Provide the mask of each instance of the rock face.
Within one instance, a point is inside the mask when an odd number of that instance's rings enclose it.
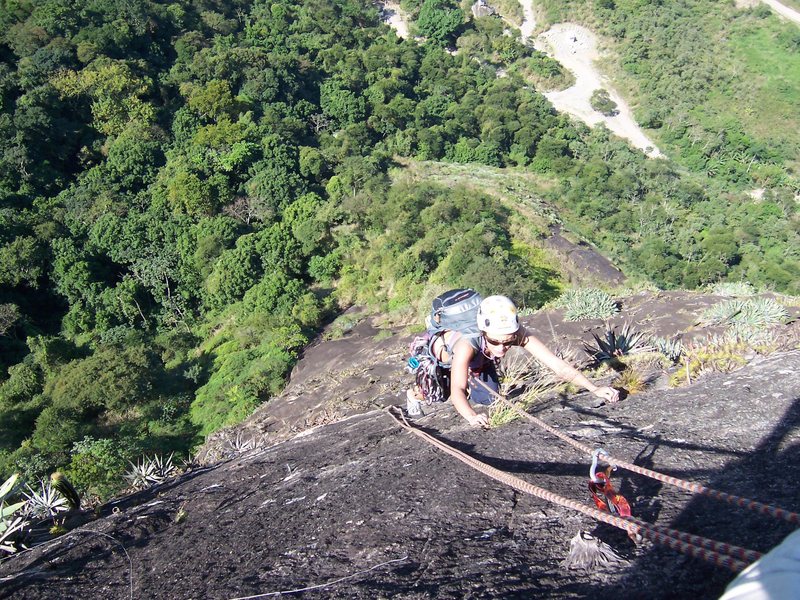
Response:
[[[102,507],[101,514],[62,537],[2,563],[0,598],[204,599],[258,597],[272,592],[303,590],[307,598],[717,598],[733,573],[645,541],[636,545],[622,532],[569,509],[516,491],[489,478],[403,430],[384,410],[375,409],[292,435],[287,430],[281,441],[187,473],[168,483]],[[800,350],[758,359],[733,374],[708,376],[689,387],[639,394],[615,405],[597,406],[589,395],[555,396],[533,410],[538,417],[591,447],[601,447],[621,459],[739,495],[798,510],[797,482],[800,478],[800,397],[796,375],[800,368]],[[589,505],[587,486],[589,458],[526,420],[487,431],[471,429],[446,405],[439,405],[415,424],[475,458],[560,495]],[[620,470],[612,478],[638,518],[766,552],[793,530],[794,526]],[[578,531],[588,531],[622,559],[591,570],[561,566]],[[387,340],[387,357],[395,341]]]
[[[619,286],[625,283],[626,278],[623,273],[618,269],[607,259],[584,242],[576,244],[566,239],[561,233],[561,227],[557,225],[551,228],[551,236],[545,240],[546,247],[556,251],[565,259],[562,265],[567,274],[570,281],[580,282],[586,279],[603,280],[609,285]]]
[[[496,14],[495,9],[491,6],[484,0],[478,0],[472,4],[471,9],[473,16],[477,18],[491,16]]]

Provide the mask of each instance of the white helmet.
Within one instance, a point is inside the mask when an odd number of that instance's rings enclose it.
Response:
[[[512,334],[517,332],[520,326],[517,313],[517,309],[512,300],[505,296],[499,295],[494,295],[486,298],[481,302],[477,315],[477,324],[479,329],[487,334],[499,336]]]

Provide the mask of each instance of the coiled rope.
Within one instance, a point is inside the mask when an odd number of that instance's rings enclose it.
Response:
[[[748,561],[757,560],[761,555],[754,551],[670,529],[665,527],[651,525],[635,519],[624,519],[585,505],[579,502],[560,496],[493,467],[474,458],[411,425],[399,409],[390,406],[385,410],[402,427],[448,454],[490,477],[521,492],[529,494],[577,511],[626,531],[635,536],[640,536],[688,555],[737,572],[748,566]]]
[[[710,488],[700,484],[683,480],[638,466],[621,460],[608,454],[604,450],[600,450],[598,455],[602,460],[615,467],[619,467],[697,494],[723,501],[738,507],[750,510],[795,524],[800,524],[800,515],[795,512]],[[519,415],[552,434],[567,443],[591,456],[594,450],[552,427],[543,421],[528,413],[476,378],[475,380],[506,406],[511,408]]]

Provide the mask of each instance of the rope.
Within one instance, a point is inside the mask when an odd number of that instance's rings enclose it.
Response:
[[[529,494],[577,511],[626,531],[631,535],[638,536],[666,546],[683,553],[729,569],[738,573],[749,565],[742,558],[749,560],[756,560],[761,556],[757,552],[658,526],[653,526],[634,519],[624,519],[585,505],[579,502],[566,498],[534,485],[482,462],[454,448],[432,436],[412,426],[401,412],[399,418],[394,407],[387,407],[387,412],[400,426],[482,473],[521,492]],[[724,547],[729,553],[721,552]]]
[[[616,458],[601,450],[600,457],[610,465],[622,468],[694,493],[722,501],[738,507],[750,510],[795,524],[800,524],[800,514],[782,508],[724,492],[696,483],[683,480],[667,475],[662,474]],[[490,392],[505,405],[511,408],[519,415],[525,418],[574,447],[590,455],[595,451],[591,448],[580,443],[569,436],[555,429],[536,417],[524,411],[481,381],[476,378],[477,382]]]

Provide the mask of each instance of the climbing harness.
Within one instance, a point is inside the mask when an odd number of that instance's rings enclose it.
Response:
[[[762,555],[758,552],[660,526],[656,526],[633,518],[624,518],[599,509],[585,506],[583,503],[560,496],[493,467],[476,459],[411,425],[402,413],[396,407],[390,406],[385,410],[401,427],[486,475],[517,490],[575,510],[626,531],[633,536],[640,536],[691,556],[737,572],[742,570]]]
[[[477,316],[482,299],[478,292],[469,288],[451,290],[436,297],[432,302],[430,315],[426,319],[427,332],[414,338],[409,347],[410,357],[407,362],[407,370],[415,375],[415,385],[429,406],[432,402],[443,402],[449,397],[450,379],[450,363],[442,360],[443,356],[450,357],[456,342],[465,337],[474,347],[481,334],[477,326]],[[434,346],[440,339],[442,348],[439,357],[434,351]],[[456,336],[447,336],[447,332],[455,332]]]

